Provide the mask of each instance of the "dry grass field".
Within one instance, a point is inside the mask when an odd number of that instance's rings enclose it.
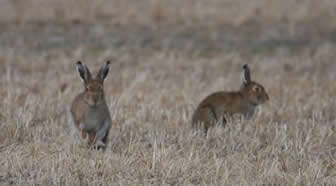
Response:
[[[66,0],[1,0],[0,8],[0,185],[230,185],[336,185],[336,10],[336,0],[206,0],[112,0],[82,1]],[[79,60],[84,61],[95,73],[106,60],[112,60],[111,70],[105,82],[106,99],[112,116],[112,124],[108,147],[105,152],[92,150],[80,145],[74,145],[67,126],[65,110],[76,94],[83,90],[82,82],[75,68],[75,62]],[[217,90],[234,90],[240,88],[242,66],[245,62],[250,65],[252,78],[265,86],[271,101],[261,106],[252,120],[230,122],[225,128],[217,127],[210,130],[206,138],[191,129],[191,116],[198,103],[207,95]]]

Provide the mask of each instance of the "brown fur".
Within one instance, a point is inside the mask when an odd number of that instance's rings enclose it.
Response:
[[[103,119],[107,119],[106,118],[110,120],[110,117],[106,103],[104,103],[99,107],[96,108],[97,112],[101,113],[101,121],[97,121],[97,126],[91,129],[81,129],[80,126],[81,121],[86,121],[88,118],[87,113],[89,109],[90,111],[90,106],[84,101],[86,96],[85,92],[82,92],[75,98],[71,107],[71,112],[73,116],[74,120],[74,123],[76,127],[80,132],[81,136],[84,140],[88,138],[88,143],[89,145],[93,145],[95,141],[96,134],[96,130],[97,130],[102,127],[103,123]]]
[[[269,100],[269,97],[265,90],[263,86],[257,83],[250,80],[249,70],[247,66],[244,65],[244,75],[246,80],[243,84],[240,90],[231,92],[227,92],[223,91],[213,93],[208,96],[199,104],[194,113],[192,117],[192,126],[195,128],[203,127],[206,134],[209,128],[214,126],[217,123],[224,125],[226,124],[228,119],[229,119],[235,114],[239,114],[243,116],[247,119],[250,119],[253,115],[256,107],[261,104]]]
[[[102,68],[94,79],[93,79],[89,70],[86,66],[78,62],[77,64],[80,75],[84,81],[85,90],[81,93],[76,96],[72,103],[70,110],[70,114],[71,120],[77,133],[80,138],[87,140],[87,144],[91,146],[92,145],[98,146],[100,145],[105,146],[108,137],[109,131],[111,124],[111,119],[107,104],[106,104],[103,87],[103,82],[108,72],[109,62],[104,66]]]

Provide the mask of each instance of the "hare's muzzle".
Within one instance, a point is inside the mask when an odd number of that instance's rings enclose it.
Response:
[[[263,101],[264,102],[270,101],[268,100],[270,99],[267,93],[265,93],[263,97],[264,98]]]
[[[99,96],[95,97],[93,99],[93,106],[97,106],[99,103],[99,99],[100,101]]]
[[[101,98],[99,97],[101,97],[99,93],[90,93],[87,98],[87,103],[91,106],[95,107],[95,106],[99,105]]]

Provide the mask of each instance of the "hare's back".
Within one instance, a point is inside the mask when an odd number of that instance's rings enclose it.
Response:
[[[216,108],[220,106],[231,106],[237,104],[237,102],[239,102],[241,98],[241,95],[236,92],[226,92],[222,91],[220,92],[216,92],[208,96],[200,103],[199,107],[210,106]]]

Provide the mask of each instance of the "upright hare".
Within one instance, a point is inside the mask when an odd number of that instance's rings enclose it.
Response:
[[[108,107],[105,100],[103,85],[104,80],[108,74],[109,71],[110,61],[108,61],[102,66],[97,75],[93,78],[87,66],[78,61],[76,64],[78,72],[84,83],[84,91],[76,96],[71,105],[69,112],[69,124],[72,131],[72,135],[82,140],[84,139],[89,146],[93,146],[96,148],[105,148],[106,146],[110,128],[111,126],[111,119]]]
[[[213,93],[208,96],[199,104],[192,117],[192,124],[193,128],[202,126],[206,135],[209,128],[214,126],[217,122],[223,125],[225,125],[230,116],[231,117],[235,114],[239,114],[243,115],[246,119],[250,119],[253,115],[256,107],[261,104],[269,100],[269,97],[262,85],[258,83],[251,80],[249,67],[246,63],[243,67],[243,82],[240,90],[231,92],[222,91]]]

